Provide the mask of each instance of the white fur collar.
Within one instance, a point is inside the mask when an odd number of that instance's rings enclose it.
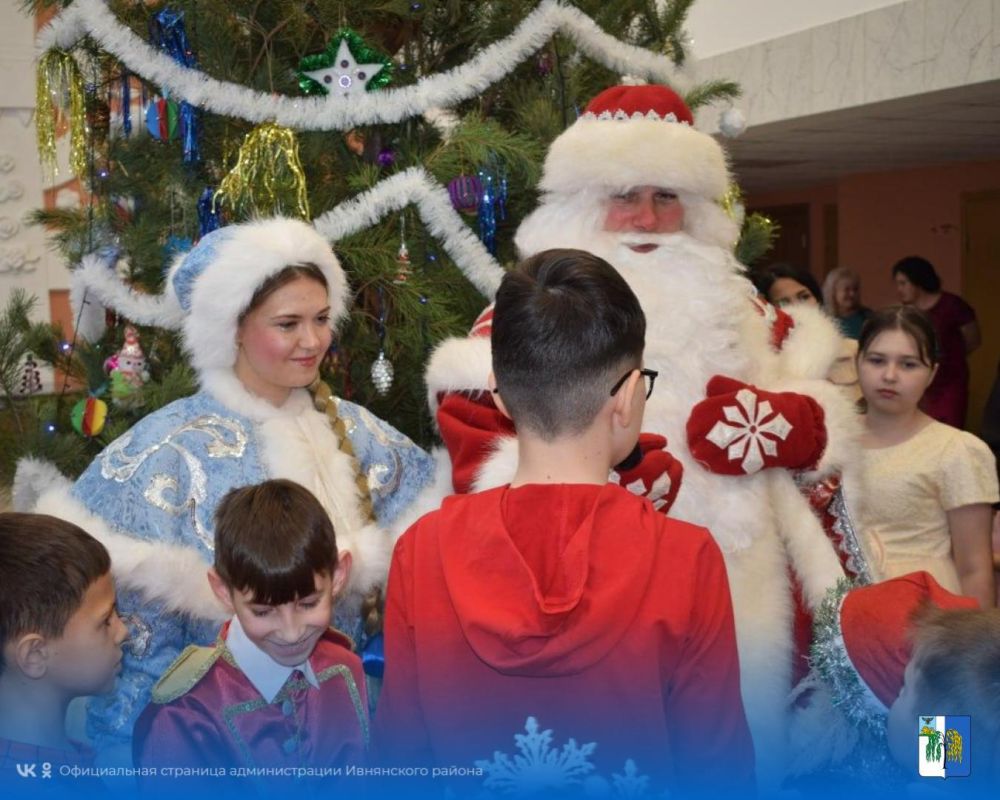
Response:
[[[293,389],[289,397],[282,406],[276,407],[266,400],[249,392],[230,368],[213,368],[202,371],[199,377],[201,388],[227,407],[257,423],[286,416],[296,416],[306,409],[312,407],[312,401],[307,389]]]

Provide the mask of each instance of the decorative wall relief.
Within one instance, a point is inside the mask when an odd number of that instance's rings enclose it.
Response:
[[[0,274],[7,273],[23,273],[35,271],[41,256],[31,255],[27,247],[22,245],[0,247]]]

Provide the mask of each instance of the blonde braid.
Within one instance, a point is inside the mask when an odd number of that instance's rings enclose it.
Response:
[[[362,472],[349,437],[346,424],[338,411],[339,400],[326,383],[318,379],[309,387],[312,392],[316,409],[327,416],[339,442],[339,449],[349,457],[355,474],[355,481],[359,494],[359,506],[365,522],[376,522],[368,479]],[[362,601],[361,614],[366,633],[371,637],[382,631],[383,624],[384,599],[382,586],[377,584],[367,592]]]

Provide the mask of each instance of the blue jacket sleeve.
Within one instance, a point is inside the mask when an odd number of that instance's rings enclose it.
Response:
[[[341,400],[338,410],[347,427],[348,433],[362,472],[366,475],[370,489],[376,518],[381,525],[389,525],[415,499],[422,489],[432,482],[434,474],[434,460],[429,454],[392,426],[358,405]]]

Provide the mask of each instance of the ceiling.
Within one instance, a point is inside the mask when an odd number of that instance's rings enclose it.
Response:
[[[1000,80],[997,80],[750,127],[739,138],[723,140],[743,191],[750,193],[832,182],[845,175],[864,172],[895,170],[949,162],[1000,159]]]

